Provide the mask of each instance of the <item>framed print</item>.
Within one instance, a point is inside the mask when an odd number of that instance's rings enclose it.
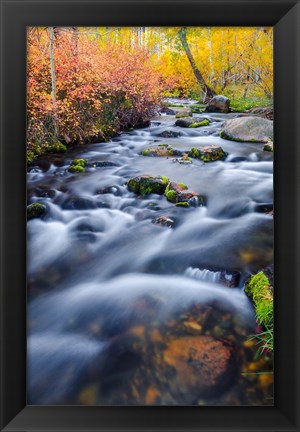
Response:
[[[299,321],[297,311],[299,307],[298,259],[299,255],[299,2],[271,1],[161,1],[26,1],[5,0],[1,2],[1,176],[1,344],[1,430],[101,430],[105,431],[140,430],[260,430],[299,431]]]

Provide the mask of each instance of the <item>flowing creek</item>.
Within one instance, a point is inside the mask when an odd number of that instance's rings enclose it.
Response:
[[[28,403],[35,405],[87,404],[92,405],[273,405],[272,360],[270,354],[257,359],[255,343],[248,338],[256,332],[255,316],[252,305],[242,290],[248,275],[273,262],[273,217],[258,210],[261,204],[273,203],[272,154],[262,151],[263,144],[232,142],[219,138],[221,123],[237,114],[196,114],[211,119],[211,125],[193,129],[174,126],[176,116],[162,115],[154,119],[149,127],[124,133],[108,142],[72,148],[67,154],[43,157],[28,171],[28,203],[39,201],[47,206],[47,215],[42,219],[31,219],[28,224]],[[183,208],[168,202],[164,196],[152,194],[142,198],[127,190],[127,180],[140,174],[166,175],[171,181],[187,183],[189,189],[207,197],[207,206]],[[175,157],[147,157],[140,154],[147,147],[164,143],[182,151],[204,144],[219,144],[228,154],[226,160],[206,163],[194,159],[192,164],[179,164]],[[84,173],[69,174],[68,167],[74,158],[86,158],[89,165]],[[163,215],[175,221],[172,228],[152,222]],[[177,138],[160,138],[160,134],[165,130],[181,132]]]

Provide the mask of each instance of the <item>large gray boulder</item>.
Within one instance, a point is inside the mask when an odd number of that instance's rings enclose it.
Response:
[[[258,117],[250,116],[245,117],[240,117],[229,120],[224,123],[221,130],[220,134],[221,138],[234,141],[243,142],[250,142],[267,143],[270,138],[273,139],[273,121]]]
[[[217,112],[228,113],[229,111],[230,100],[226,97],[222,95],[216,95],[218,96],[214,96],[208,104],[207,103],[206,110],[208,112]]]

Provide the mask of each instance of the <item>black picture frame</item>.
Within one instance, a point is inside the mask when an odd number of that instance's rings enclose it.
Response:
[[[107,1],[95,0],[1,0],[1,170],[1,357],[1,431],[170,431],[278,431],[291,432],[299,431],[299,390],[299,329],[299,290],[299,215],[300,166],[299,105],[300,1],[276,0],[143,0],[111,0]],[[26,26],[49,26],[69,26],[135,26],[139,25],[160,26],[176,26],[180,25],[197,26],[274,26],[275,50],[275,105],[274,109],[275,145],[274,165],[275,201],[275,406],[271,407],[126,407],[26,406],[26,171],[25,158],[26,104]]]

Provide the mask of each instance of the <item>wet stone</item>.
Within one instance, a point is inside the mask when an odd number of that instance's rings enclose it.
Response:
[[[174,220],[170,218],[167,216],[160,216],[152,221],[155,225],[164,226],[168,226],[166,227],[172,228],[174,225]]]
[[[182,133],[178,132],[169,130],[166,130],[157,135],[160,137],[167,138],[176,138],[182,135],[180,134]]]
[[[167,187],[165,191],[165,195],[168,201],[180,206],[181,205],[186,207],[190,207],[190,200],[194,200],[192,201],[195,207],[196,201],[200,205],[204,205],[206,201],[205,197],[200,195],[195,192],[189,191],[187,185],[180,183],[170,182]]]
[[[162,195],[165,191],[169,181],[168,177],[162,176],[146,175],[142,175],[128,180],[128,189],[133,192],[142,195],[142,196],[154,193]]]
[[[222,341],[216,340],[209,336],[187,336],[176,339],[169,343],[163,354],[164,361],[175,369],[176,373],[176,377],[172,382],[173,386],[172,391],[189,391],[198,395],[198,396],[212,394],[217,391],[232,374],[234,369],[233,355],[233,351],[231,346]]]
[[[144,156],[164,157],[175,156],[179,155],[182,153],[180,151],[176,150],[171,147],[167,145],[162,144],[157,146],[151,147],[148,148],[143,150],[141,154]]]
[[[192,148],[189,153],[189,157],[195,158],[207,163],[208,162],[212,162],[218,160],[223,160],[226,158],[227,154],[223,149],[222,147],[215,145],[206,145],[208,146],[203,146],[196,148]]]

